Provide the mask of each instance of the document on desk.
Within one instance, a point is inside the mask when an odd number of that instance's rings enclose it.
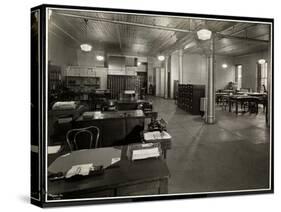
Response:
[[[160,132],[158,131],[154,131],[152,132],[148,132],[144,133],[144,140],[147,141],[155,140],[166,139],[171,139],[171,135],[168,133],[164,131]]]
[[[81,164],[72,166],[70,170],[68,170],[65,176],[65,178],[70,178],[76,175],[80,175],[85,176],[89,175],[89,173],[91,169],[93,166],[93,164],[91,163],[87,164]]]
[[[160,156],[160,152],[158,147],[154,147],[154,148],[137,149],[132,151],[132,160],[136,160],[152,158],[158,157]]]
[[[112,165],[112,159],[112,158],[116,158],[113,162],[114,162],[119,158],[121,158],[121,148],[98,148],[94,149],[89,149],[85,150],[73,151],[70,153],[61,156],[57,158],[54,162],[49,165],[48,170],[49,171],[53,173],[63,172],[65,173],[69,170],[75,165],[93,163],[95,167],[96,166],[103,166],[104,169]]]
[[[111,162],[111,166],[112,165],[120,161],[120,157],[115,157],[117,158],[112,158]]]
[[[58,151],[62,148],[61,147],[60,145],[55,145],[57,146],[48,146],[48,154],[54,154],[58,152],[60,152]]]

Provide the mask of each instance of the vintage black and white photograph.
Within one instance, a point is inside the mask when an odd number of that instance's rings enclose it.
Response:
[[[255,192],[261,193],[272,192],[272,120],[273,106],[272,75],[273,24],[272,19],[228,17],[135,11],[48,7],[45,10],[45,35],[46,48],[41,50],[45,52],[45,103],[45,146],[45,184],[45,201],[52,203],[73,201],[154,197],[175,197],[183,195],[241,194]]]

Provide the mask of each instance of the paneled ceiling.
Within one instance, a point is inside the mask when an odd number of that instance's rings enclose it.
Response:
[[[111,54],[116,54],[142,56],[154,56],[158,54],[168,54],[175,50],[185,48],[185,51],[193,53],[204,53],[209,44],[208,40],[204,42],[197,40],[196,31],[203,28],[207,28],[213,32],[218,34],[215,43],[216,54],[223,55],[236,56],[264,50],[268,49],[269,31],[269,25],[264,24],[241,22],[225,21],[207,20],[191,18],[185,18],[161,16],[152,16],[131,14],[96,12],[89,12],[53,10],[49,22],[49,39],[55,37],[60,39],[68,45],[78,49],[80,44],[85,42],[89,43],[93,46],[94,50],[101,51]]]

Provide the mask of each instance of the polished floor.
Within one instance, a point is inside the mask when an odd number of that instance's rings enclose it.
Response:
[[[200,116],[193,116],[178,108],[173,100],[169,100],[155,97],[149,97],[153,102],[154,110],[158,112],[158,117],[162,118],[168,122],[168,131],[172,136],[172,149],[168,151],[167,162],[171,176],[168,189],[170,193],[185,193],[223,191],[258,189],[269,188],[269,179],[270,137],[270,131],[265,124],[265,116],[261,108],[258,115],[246,113],[238,115],[222,110],[218,105],[216,109],[216,123],[212,125],[205,124]]]

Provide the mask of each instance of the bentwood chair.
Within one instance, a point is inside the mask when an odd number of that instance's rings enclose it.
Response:
[[[100,131],[98,127],[94,126],[90,126],[90,127],[81,128],[77,129],[72,129],[67,132],[66,137],[67,144],[71,152],[72,151],[82,149],[86,149],[97,148],[99,145],[99,139]]]

